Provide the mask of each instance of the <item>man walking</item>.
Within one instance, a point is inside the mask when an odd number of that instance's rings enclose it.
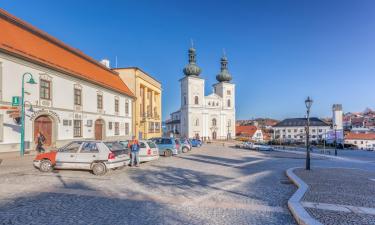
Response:
[[[139,153],[140,147],[138,141],[134,136],[133,139],[130,145],[131,155],[131,159],[130,166],[134,166],[139,167],[139,162],[140,164],[139,157]]]
[[[42,133],[40,132],[38,132],[37,137],[37,142],[36,151],[40,153],[44,153],[45,151],[45,149],[43,147],[44,142],[45,144],[46,139]]]

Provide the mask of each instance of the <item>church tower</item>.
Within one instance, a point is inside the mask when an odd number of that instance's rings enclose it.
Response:
[[[228,65],[228,60],[224,53],[221,59],[221,66],[220,73],[216,77],[218,83],[214,84],[214,93],[222,98],[222,112],[220,117],[220,123],[224,125],[226,126],[221,126],[220,133],[222,138],[226,138],[230,139],[235,137],[235,84],[231,83],[232,77],[228,70],[227,63]]]
[[[196,50],[192,47],[188,51],[189,60],[188,64],[183,70],[185,76],[180,80],[181,90],[181,106],[180,110],[181,120],[180,122],[181,126],[181,137],[192,137],[201,136],[201,128],[203,121],[202,110],[204,106],[204,97],[205,95],[204,90],[205,80],[200,77],[201,69],[197,66],[196,61]]]

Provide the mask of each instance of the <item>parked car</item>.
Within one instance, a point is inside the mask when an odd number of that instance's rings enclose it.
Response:
[[[260,144],[253,144],[252,149],[258,150],[261,151],[272,151],[273,149],[273,147],[268,145]]]
[[[159,157],[159,150],[157,146],[154,142],[150,141],[141,140],[140,142],[139,140],[140,149],[139,154],[140,162],[146,162],[154,160],[157,160]]]
[[[125,149],[120,143],[116,142],[90,141],[74,141],[58,149],[47,153],[38,154],[34,160],[34,166],[42,172],[49,172],[55,169],[75,169],[90,170],[96,175],[104,175],[108,170],[126,166],[130,159],[128,149]]]
[[[192,147],[201,147],[202,145],[202,141],[198,139],[190,139],[190,141],[192,145]]]
[[[176,155],[180,153],[180,147],[178,143],[177,144],[174,138],[156,138],[154,139],[153,139],[157,146],[159,150],[159,155],[162,155],[168,157],[174,155]]]
[[[188,143],[188,139],[182,138],[178,139],[175,141],[178,142],[180,144],[180,148],[181,152],[186,153],[191,150],[192,147],[191,146],[189,142]]]

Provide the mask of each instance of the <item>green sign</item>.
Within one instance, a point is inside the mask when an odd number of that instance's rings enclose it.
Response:
[[[18,96],[12,96],[12,106],[19,106],[20,104],[20,99],[22,99]]]

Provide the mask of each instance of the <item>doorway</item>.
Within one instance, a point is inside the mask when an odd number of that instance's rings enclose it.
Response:
[[[105,128],[104,123],[105,122],[101,119],[99,119],[95,121],[95,140],[103,140],[104,128]]]
[[[52,145],[53,129],[53,123],[52,119],[49,116],[44,115],[37,117],[34,121],[34,141],[37,145],[37,136],[40,131],[46,139],[44,145],[44,146],[48,147]]]
[[[217,136],[217,134],[215,130],[212,134],[212,139],[215,140],[216,140]]]

